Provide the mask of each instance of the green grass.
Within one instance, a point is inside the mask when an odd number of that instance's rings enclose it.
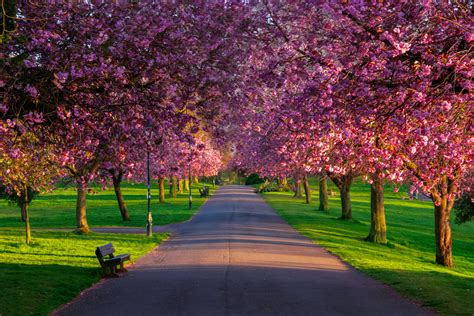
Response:
[[[132,221],[122,221],[113,189],[103,190],[95,187],[94,194],[87,194],[87,215],[88,223],[92,229],[96,226],[122,226],[145,227],[147,212],[146,187],[142,184],[123,183],[122,190]],[[75,213],[76,193],[75,188],[59,188],[51,193],[38,196],[31,204],[29,209],[30,221],[32,229],[39,228],[75,228]],[[179,194],[177,198],[169,198],[166,193],[166,202],[161,204],[158,201],[158,189],[155,182],[152,189],[152,203],[153,225],[162,225],[189,220],[206,199],[200,198],[198,188],[202,188],[202,184],[193,184],[193,209],[188,209],[188,193]],[[9,205],[5,200],[0,200],[0,227],[23,227],[24,223],[20,221],[20,209],[14,205]],[[211,184],[211,195],[213,190]],[[165,192],[168,193],[168,187]]]
[[[5,201],[0,201],[0,316],[21,315],[46,315],[59,306],[71,300],[83,290],[91,286],[100,279],[99,264],[94,252],[97,246],[113,242],[117,252],[132,254],[133,261],[145,254],[166,238],[167,234],[156,234],[151,238],[147,238],[143,235],[117,234],[95,234],[79,235],[71,232],[75,226],[75,203],[76,193],[74,188],[61,188],[51,193],[38,196],[30,206],[30,215],[33,243],[29,246],[24,243],[24,224],[20,219],[20,210],[14,205],[10,205]],[[95,189],[96,193],[87,195],[87,208],[88,222],[92,229],[96,226],[122,226],[145,227],[147,206],[145,185],[124,183],[123,192],[132,220],[128,222],[122,222],[113,190],[105,190]],[[166,203],[161,204],[157,202],[158,190],[155,183],[152,193],[152,206],[154,225],[161,225],[189,220],[206,199],[198,197],[202,184],[193,184],[193,208],[188,210],[188,193],[181,194],[176,198],[170,199],[167,194]],[[69,231],[47,231],[58,228],[72,229]]]
[[[434,216],[432,203],[428,201],[410,200],[401,200],[401,194],[396,193],[390,188],[386,187],[385,206],[386,210],[388,243],[384,245],[371,244],[362,240],[368,235],[370,224],[370,186],[359,181],[354,184],[351,192],[354,221],[343,221],[336,218],[340,215],[339,196],[330,198],[330,213],[317,212],[318,191],[313,179],[313,202],[309,205],[304,204],[304,200],[293,198],[292,193],[278,192],[264,193],[263,197],[287,222],[299,231],[361,271],[391,286],[403,295],[415,300],[435,311],[448,315],[474,315],[474,247],[474,222],[461,225],[452,224],[453,234],[454,269],[449,269],[435,264]],[[333,191],[338,191],[334,186],[329,185]]]
[[[132,259],[136,259],[152,249],[165,238],[166,234],[156,234],[151,238],[147,238],[142,235],[110,234],[99,234],[79,235],[69,232],[34,232],[34,242],[29,246],[24,243],[23,231],[18,229],[0,229],[0,278],[1,282],[0,315],[47,315],[55,308],[69,301],[79,294],[82,290],[92,285],[100,279],[99,265],[94,253],[95,247],[112,241],[118,253],[132,253]]]

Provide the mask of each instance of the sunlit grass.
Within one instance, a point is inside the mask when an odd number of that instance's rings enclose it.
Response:
[[[92,194],[87,194],[87,220],[92,229],[96,226],[123,226],[144,227],[146,223],[147,210],[146,187],[141,184],[133,184],[125,183],[122,190],[132,221],[122,221],[113,189],[103,190],[99,188],[94,189]],[[30,205],[30,220],[32,229],[39,228],[75,228],[75,214],[76,192],[74,188],[59,188],[51,193],[38,196]],[[154,225],[161,225],[188,220],[204,202],[205,198],[200,198],[198,189],[204,184],[193,184],[193,209],[188,209],[188,191],[175,198],[168,198],[168,186],[166,190],[166,202],[161,204],[158,201],[158,189],[155,182],[152,191],[152,209]],[[0,200],[0,227],[22,227],[24,223],[20,222],[20,212],[18,207],[14,205],[8,205],[6,201]]]
[[[165,238],[167,234],[155,234],[151,239],[141,235],[111,234],[99,234],[79,235],[69,232],[35,232],[33,242],[30,246],[24,244],[23,231],[19,229],[0,229],[0,278],[1,282],[0,315],[46,315],[53,309],[71,300],[83,290],[96,282],[100,279],[100,271],[98,262],[94,252],[97,246],[113,242],[117,252],[132,254],[132,260],[135,260],[152,249]]]
[[[432,309],[447,315],[472,315],[474,311],[474,232],[474,223],[469,223],[459,226],[453,223],[453,250],[455,267],[451,270],[435,264],[434,218],[432,203],[428,201],[412,200],[402,200],[401,194],[395,193],[387,186],[385,202],[389,242],[385,245],[376,245],[363,241],[369,232],[370,222],[370,187],[359,181],[355,183],[352,191],[353,211],[354,221],[344,221],[337,219],[340,215],[340,204],[338,196],[330,198],[330,213],[317,212],[318,193],[315,181],[312,180],[314,200],[310,205],[304,204],[304,200],[293,198],[291,193],[275,192],[262,194],[266,201],[291,225],[305,235],[363,272],[390,285],[404,295],[416,300]],[[337,191],[333,185],[331,190]]]
[[[24,243],[23,223],[20,219],[20,212],[17,206],[8,204],[4,200],[0,202],[0,315],[47,315],[55,308],[71,300],[83,290],[89,287],[100,279],[100,270],[94,248],[112,241],[118,253],[131,253],[133,261],[151,250],[165,238],[166,234],[156,234],[151,238],[147,238],[143,235],[117,234],[95,234],[79,235],[72,233],[75,223],[75,202],[76,194],[74,188],[61,188],[51,193],[38,196],[31,205],[30,210],[33,243],[29,246]],[[131,226],[136,227],[145,226],[147,207],[145,185],[124,184],[123,192],[131,217],[131,221],[122,222],[113,190],[102,191],[97,187],[94,194],[87,195],[87,212],[89,225],[93,228],[100,226]],[[202,184],[193,184],[193,208],[188,210],[188,193],[181,194],[176,198],[166,198],[166,203],[161,204],[157,203],[158,191],[155,183],[152,194],[152,206],[154,225],[161,225],[189,220],[205,200],[199,197],[198,189]],[[67,228],[66,231],[47,231],[47,229]]]

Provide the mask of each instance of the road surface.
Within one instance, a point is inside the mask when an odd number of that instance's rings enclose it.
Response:
[[[358,272],[300,234],[279,218],[269,206],[250,187],[238,186],[222,186],[207,202],[192,220],[174,228],[173,236],[150,254],[141,258],[124,277],[106,280],[86,291],[71,303],[56,311],[56,315],[367,315],[429,315],[430,313],[413,303],[401,297],[391,289]]]

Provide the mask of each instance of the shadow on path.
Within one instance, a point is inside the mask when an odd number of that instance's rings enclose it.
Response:
[[[76,300],[57,311],[57,315],[281,315],[430,315],[428,311],[401,297],[393,290],[358,272],[300,234],[280,219],[252,188],[241,186],[223,186],[212,196],[191,221],[172,226],[173,236],[148,255],[140,258],[127,275],[121,278],[107,280],[86,291]]]

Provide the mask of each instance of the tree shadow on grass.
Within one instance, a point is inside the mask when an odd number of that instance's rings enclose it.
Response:
[[[370,276],[375,278],[392,287],[404,296],[411,298],[419,302],[424,306],[447,315],[472,315],[474,312],[474,300],[471,299],[474,292],[474,277],[462,276],[452,271],[447,268],[439,267],[433,263],[433,270],[419,271],[404,270],[370,269],[362,269],[362,271]]]
[[[55,308],[71,300],[75,297],[83,290],[91,286],[100,279],[100,270],[97,268],[90,268],[51,264],[52,265],[11,264],[7,263],[0,263],[0,278],[1,282],[0,309],[0,315],[47,315]]]

